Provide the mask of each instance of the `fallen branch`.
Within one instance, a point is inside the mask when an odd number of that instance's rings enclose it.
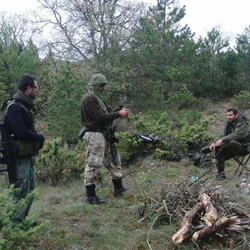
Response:
[[[163,210],[164,210],[165,206],[163,205],[157,209],[149,215],[146,216],[137,221],[139,223],[140,223],[146,220],[153,215],[158,213]]]
[[[181,223],[181,229],[175,234],[172,237],[173,242],[177,245],[181,244],[183,241],[191,235],[192,223],[193,220],[196,215],[202,210],[203,206],[204,205],[200,202],[199,202],[189,211],[186,214],[183,219]]]
[[[239,207],[236,207],[238,206],[234,203],[230,202],[228,204],[232,211],[236,214],[240,216],[242,216],[250,218],[250,214],[245,211]]]
[[[203,217],[203,219],[210,228],[214,222],[218,220],[219,216],[218,217],[218,212],[214,205],[212,203],[210,198],[207,194],[203,193],[200,198],[200,200],[202,203],[204,207],[206,213],[205,214]]]
[[[215,222],[211,227],[206,227],[194,233],[192,237],[192,240],[197,243],[200,239],[215,232],[220,229],[224,228],[230,224],[239,223],[240,220],[239,220],[237,216],[232,216],[234,217],[228,218],[224,217]]]

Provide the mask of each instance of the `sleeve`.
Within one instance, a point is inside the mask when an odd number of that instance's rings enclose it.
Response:
[[[39,141],[43,142],[44,140],[44,136],[28,129],[27,128],[24,121],[22,114],[22,107],[21,107],[18,105],[14,104],[9,107],[8,112],[9,121],[13,131],[14,135],[20,139],[23,139],[31,141]]]
[[[239,123],[241,124],[237,124],[235,130],[231,133],[221,138],[223,142],[227,142],[231,140],[241,141],[242,140],[248,136],[249,132],[248,124],[246,123]]]
[[[83,103],[83,108],[84,106],[86,110],[91,119],[98,122],[110,122],[120,117],[120,115],[118,111],[112,112],[107,113],[103,111],[99,105],[97,98],[89,96],[86,99]],[[108,110],[109,112],[109,109]]]

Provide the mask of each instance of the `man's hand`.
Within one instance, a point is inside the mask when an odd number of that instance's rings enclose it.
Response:
[[[217,147],[221,146],[223,142],[222,143],[222,139],[220,139],[214,143],[211,144],[209,148],[210,148],[211,151],[214,151]]]
[[[129,116],[129,108],[123,108],[123,109],[119,111],[120,116],[123,118],[125,118]]]
[[[209,151],[214,151],[215,149],[215,143],[212,143],[209,148],[211,150]]]

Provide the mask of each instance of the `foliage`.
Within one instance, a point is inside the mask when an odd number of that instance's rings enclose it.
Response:
[[[9,98],[9,94],[6,92],[7,88],[5,84],[1,82],[0,83],[0,109],[2,106],[3,102]]]
[[[23,74],[35,74],[37,68],[40,62],[40,59],[37,52],[37,48],[34,44],[31,38],[34,34],[29,34],[30,29],[29,28],[27,19],[20,15],[15,14],[11,15],[7,15],[6,13],[0,13],[0,81],[6,84],[8,92],[12,94],[11,84],[17,82]]]
[[[30,200],[34,198],[34,193],[29,194],[25,199],[21,200],[18,204],[14,205],[11,200],[14,190],[13,186],[12,188],[6,189],[0,194],[0,249],[4,250],[15,249],[21,249],[18,247],[24,247],[36,239],[37,233],[44,227],[44,223],[37,226],[33,226],[33,219],[27,219],[22,222],[18,223],[13,229],[13,224],[11,220],[12,215],[25,204]]]
[[[57,61],[52,57],[48,56],[40,63],[37,74],[36,76],[39,87],[39,92],[35,99],[37,113],[40,118],[43,118],[47,116],[50,103],[49,101],[52,97],[51,96],[53,93],[53,86],[54,80],[60,68],[61,63]]]
[[[76,145],[69,146],[68,144],[63,142],[62,138],[58,138],[48,141],[46,141],[44,147],[40,152],[37,158],[37,177],[41,180],[46,183],[50,183],[54,186],[60,184],[58,183],[63,183],[68,182],[74,179],[80,178],[84,171],[85,161],[84,146],[83,142],[80,142]]]
[[[242,91],[240,92],[234,96],[235,97],[231,99],[231,101],[233,105],[234,106],[240,109],[245,110],[250,108],[250,92],[248,91]]]
[[[174,92],[170,92],[168,95],[168,98],[166,102],[171,108],[179,110],[192,107],[193,105],[197,103],[197,98],[195,98],[191,92],[185,87],[184,87],[178,91]]]
[[[134,33],[134,39],[130,41],[132,49],[127,60],[130,67],[128,74],[133,80],[132,91],[130,94],[132,98],[137,100],[136,105],[141,105],[141,108],[145,107],[145,104],[150,103],[150,106],[159,107],[163,108],[163,101],[166,95],[169,91],[173,92],[186,81],[190,78],[191,69],[195,56],[195,52],[196,46],[193,40],[193,35],[189,27],[180,25],[181,20],[185,14],[185,8],[177,8],[172,1],[167,0],[165,1],[158,1],[157,5],[150,8],[145,16],[141,18],[139,24]]]
[[[125,163],[132,161],[135,157],[149,155],[153,153],[158,157],[166,159],[172,155],[179,154],[186,154],[187,141],[194,141],[202,146],[206,145],[211,140],[212,136],[208,131],[209,124],[213,121],[212,117],[208,117],[207,119],[203,119],[198,111],[189,111],[185,110],[176,114],[172,118],[168,112],[156,113],[151,112],[145,115],[140,114],[130,118],[134,123],[135,129],[134,133],[145,135],[155,134],[163,139],[159,144],[152,144],[144,143],[143,140],[138,140],[134,135],[130,135],[126,132],[121,132],[117,134],[120,139],[118,146],[121,157]]]
[[[81,128],[80,119],[81,102],[81,98],[83,91],[84,85],[74,74],[72,67],[68,61],[61,69],[57,76],[54,79],[53,84],[53,88],[48,105],[49,108],[47,117],[48,125],[48,132],[55,137],[59,136],[61,139],[70,143],[77,143],[77,136]]]

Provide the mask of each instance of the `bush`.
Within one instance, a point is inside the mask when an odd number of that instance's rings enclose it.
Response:
[[[178,91],[174,92],[170,92],[168,95],[168,99],[166,102],[167,105],[176,110],[180,110],[189,108],[193,106],[197,103],[197,98],[193,96],[193,95],[185,86]]]
[[[27,245],[32,241],[36,240],[37,232],[41,231],[45,224],[43,223],[37,226],[33,227],[33,220],[29,218],[20,223],[13,229],[13,224],[11,220],[12,215],[21,207],[34,197],[34,192],[28,195],[25,199],[21,200],[18,204],[14,205],[10,200],[10,199],[13,194],[14,190],[13,186],[12,188],[6,189],[0,194],[0,249],[26,249]]]
[[[75,178],[80,178],[84,171],[85,161],[85,154],[84,149],[85,151],[84,143],[80,142],[76,145],[70,146],[66,143],[64,143],[60,137],[50,141],[46,141],[44,146],[37,158],[37,177],[44,182],[52,184],[53,186],[57,185],[61,182],[65,183]]]
[[[154,153],[156,157],[168,159],[170,155],[181,154],[186,154],[187,141],[194,141],[202,146],[207,144],[211,140],[212,136],[208,131],[209,124],[213,121],[212,117],[208,117],[207,119],[202,119],[201,114],[197,111],[184,111],[179,113],[171,118],[167,112],[157,113],[155,114],[151,111],[150,113],[143,115],[140,114],[136,116],[131,117],[134,123],[135,129],[134,133],[146,135],[155,134],[163,139],[159,144],[149,144],[137,139],[132,135],[126,132],[121,132],[117,134],[121,142],[118,145],[119,152],[124,163],[129,162],[136,158],[136,157]]]
[[[240,109],[245,110],[250,108],[250,92],[248,91],[242,91],[240,92],[231,99],[231,103],[234,104],[232,105]]]

